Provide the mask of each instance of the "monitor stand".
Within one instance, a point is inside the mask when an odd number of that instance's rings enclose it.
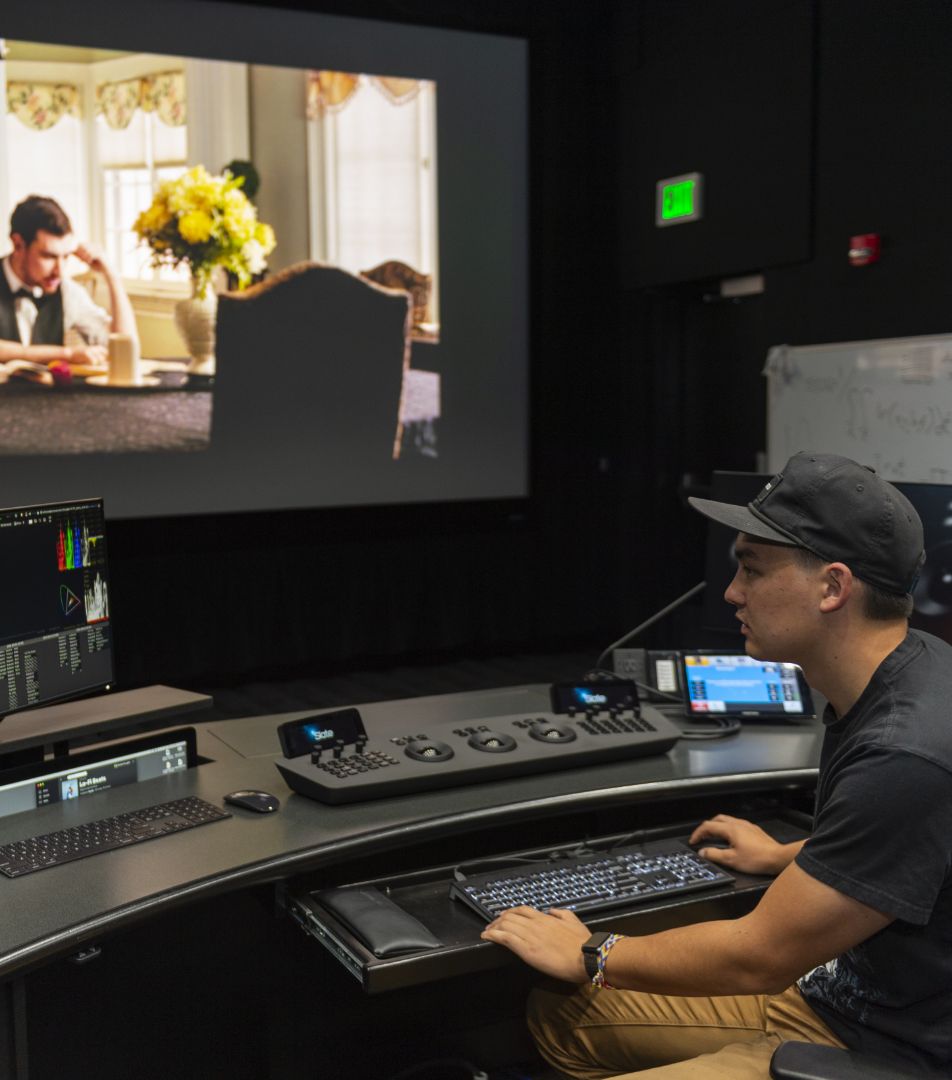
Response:
[[[213,702],[211,696],[158,685],[106,694],[9,714],[0,724],[0,769],[15,760],[6,756],[34,749],[60,756],[67,753],[71,744],[96,742],[126,734],[154,730],[175,721],[184,714],[210,708]]]

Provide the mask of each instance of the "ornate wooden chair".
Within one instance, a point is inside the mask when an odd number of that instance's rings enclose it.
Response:
[[[404,290],[410,294],[412,307],[412,321],[414,326],[419,326],[429,321],[428,316],[429,303],[432,284],[432,276],[418,271],[407,264],[397,260],[388,260],[371,269],[360,272],[361,276],[380,285],[391,288]]]

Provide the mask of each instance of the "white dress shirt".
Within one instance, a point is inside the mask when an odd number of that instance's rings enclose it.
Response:
[[[106,345],[111,327],[111,315],[94,302],[85,288],[68,277],[63,277],[60,288],[63,302],[64,338],[72,331],[85,343]],[[17,325],[22,345],[32,344],[32,335],[38,312],[37,306],[26,297],[17,297],[14,302]],[[2,269],[11,290],[14,294],[24,287],[39,299],[44,295],[41,287],[29,289],[11,268],[9,255],[2,260]]]

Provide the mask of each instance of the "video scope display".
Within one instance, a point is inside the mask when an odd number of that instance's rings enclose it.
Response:
[[[689,711],[693,714],[713,713],[757,716],[773,714],[812,715],[812,704],[805,701],[798,666],[790,663],[765,662],[743,655],[685,654],[683,658],[686,693]]]
[[[0,716],[106,687],[113,679],[109,594],[102,499],[0,510],[0,564],[3,568],[3,602],[0,606]]]

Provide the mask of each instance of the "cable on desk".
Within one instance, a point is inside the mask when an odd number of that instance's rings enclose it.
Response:
[[[605,848],[605,852],[609,853],[619,846],[625,846],[643,842],[648,839],[647,834],[647,829],[641,828],[624,835],[612,842]]]
[[[723,738],[737,734],[742,730],[742,724],[740,720],[735,718],[717,718],[712,721],[712,727],[690,727],[682,729],[681,739],[690,740],[710,740]]]
[[[587,839],[569,849],[553,850],[538,856],[517,856],[491,857],[463,862],[454,867],[453,876],[456,881],[465,881],[467,876],[463,868],[475,873],[478,867],[488,865],[494,867],[509,864],[532,864],[548,862],[560,859],[573,859],[592,854],[597,854],[597,850],[590,847]]]
[[[681,738],[687,740],[708,740],[724,738],[737,734],[742,730],[742,721],[736,717],[722,717],[710,716],[710,726],[703,726],[697,725],[681,727]],[[683,712],[683,699],[678,699],[681,708],[675,709],[668,705],[658,705],[654,706],[667,718],[676,722],[686,719]]]

